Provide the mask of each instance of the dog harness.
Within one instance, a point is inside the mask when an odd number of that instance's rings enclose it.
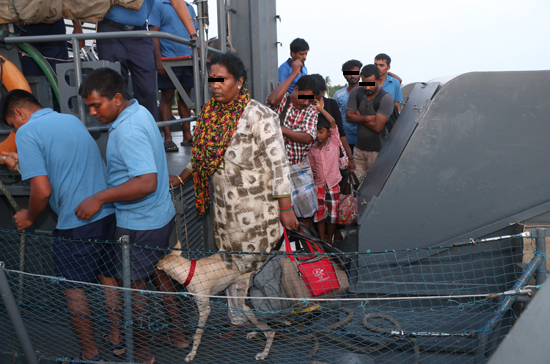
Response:
[[[189,284],[192,279],[193,278],[196,266],[196,260],[191,260],[191,264],[189,274],[188,272],[188,276],[186,280],[183,284],[185,287]]]

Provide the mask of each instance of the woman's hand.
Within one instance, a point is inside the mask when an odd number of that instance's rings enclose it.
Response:
[[[348,166],[347,170],[350,172],[353,172],[355,169],[355,164],[353,159],[349,159],[348,162]]]
[[[171,185],[173,186],[177,186],[181,184],[180,181],[177,176],[173,175],[169,175],[169,180]]]
[[[299,225],[298,219],[296,217],[293,210],[291,209],[292,210],[282,211],[280,213],[280,220],[284,228],[292,230],[294,230],[298,229]]]

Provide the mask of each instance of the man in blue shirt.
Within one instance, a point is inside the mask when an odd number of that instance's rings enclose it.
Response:
[[[381,53],[375,57],[374,64],[379,68],[380,72],[380,78],[379,82],[382,84],[382,88],[392,95],[395,104],[400,111],[400,104],[403,100],[401,90],[401,79],[395,75],[389,72],[390,68],[391,58],[387,54]]]
[[[100,59],[115,62],[120,62],[122,76],[126,84],[128,80],[128,70],[132,76],[133,94],[140,104],[147,108],[156,120],[158,116],[156,95],[157,89],[151,86],[156,84],[156,76],[154,58],[154,44],[152,38],[113,38],[109,39],[97,39],[98,55]],[[146,30],[146,22],[153,8],[155,0],[144,0],[140,9],[136,11],[117,5],[112,8],[98,24],[97,32],[114,32],[123,31]],[[170,0],[174,6],[181,20],[191,35],[191,40],[197,37],[187,6],[180,0]]]
[[[172,104],[174,97],[176,87],[167,74],[164,68],[162,60],[163,57],[172,57],[191,56],[192,54],[190,47],[170,40],[154,38],[155,47],[154,48],[155,61],[158,74],[158,87],[161,91],[160,110],[160,121],[167,121],[172,119]],[[149,28],[153,31],[161,31],[180,36],[184,38],[189,38],[189,33],[179,18],[175,10],[169,0],[156,0],[151,14],[149,20]],[[173,70],[176,76],[188,95],[189,95],[194,83],[192,66],[186,67],[179,67]],[[179,150],[173,141],[171,136],[170,127],[166,126],[164,129],[164,143],[166,152],[176,152]],[[180,118],[186,118],[190,117],[190,110],[178,93],[178,109]],[[189,145],[192,138],[190,127],[190,123],[187,122],[182,124],[183,134],[183,141],[180,145]],[[192,20],[196,16],[193,6],[187,3],[186,4]],[[198,23],[194,21],[194,27],[198,29]]]
[[[279,83],[282,83],[291,76],[292,81],[286,92],[288,93],[292,93],[295,85],[299,78],[307,74],[307,70],[305,63],[309,49],[308,43],[303,38],[295,38],[290,45],[290,51],[291,57],[280,66],[278,70],[278,77]],[[294,71],[298,70],[298,72]]]
[[[162,271],[156,270],[155,265],[168,251],[170,237],[174,224],[174,210],[169,191],[168,171],[162,138],[154,120],[148,111],[135,100],[128,100],[125,96],[125,84],[120,74],[110,68],[100,68],[91,72],[82,83],[79,92],[90,111],[90,115],[95,116],[101,124],[111,123],[106,155],[107,163],[108,188],[84,200],[75,210],[77,217],[84,219],[91,219],[105,203],[114,203],[117,219],[115,238],[129,234],[132,253],[131,270],[132,288],[139,290],[146,290],[145,283],[150,278],[161,290],[175,292],[175,288],[169,277]],[[150,351],[147,324],[147,298],[141,294],[134,294],[133,311],[136,322],[142,326],[134,328],[134,334],[137,362],[151,363],[155,361]],[[189,344],[184,334],[175,298],[166,294],[164,300],[172,319],[174,328],[170,330],[170,337],[166,336],[166,342],[181,348],[186,348]],[[121,246],[117,244],[112,259],[115,265],[115,276],[118,281],[111,284],[121,284],[122,272],[122,261]]]
[[[360,61],[352,59],[346,62],[342,66],[342,70],[344,77],[348,83],[348,86],[339,90],[335,93],[333,98],[338,104],[342,117],[343,126],[348,142],[352,151],[357,141],[358,132],[357,131],[357,124],[346,122],[346,107],[350,92],[359,85],[360,76],[359,75],[362,65]]]
[[[28,209],[21,209],[15,214],[14,219],[18,230],[24,230],[33,224],[49,203],[52,209],[58,216],[57,227],[54,232],[53,258],[58,276],[70,281],[96,283],[98,277],[103,282],[109,279],[102,274],[110,275],[105,266],[109,246],[96,241],[112,240],[115,226],[115,211],[112,204],[105,203],[90,220],[80,219],[75,215],[74,210],[80,202],[107,187],[105,166],[99,148],[80,120],[73,116],[59,113],[41,106],[33,95],[23,90],[14,90],[3,96],[0,114],[5,123],[17,129],[16,138],[18,153],[9,156],[19,162],[23,180],[29,180],[31,189]],[[78,362],[82,360],[100,361],[101,357],[98,352],[94,338],[92,316],[83,284],[63,281],[59,282],[66,296],[70,322],[81,348],[81,355],[71,360]],[[109,321],[114,318],[109,313]]]

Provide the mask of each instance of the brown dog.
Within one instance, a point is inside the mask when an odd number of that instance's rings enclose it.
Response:
[[[197,330],[193,338],[193,346],[191,351],[184,360],[187,362],[193,360],[196,355],[198,347],[200,344],[206,322],[211,310],[209,303],[209,298],[201,295],[214,295],[224,290],[234,283],[244,281],[248,282],[252,272],[244,274],[236,270],[228,269],[220,254],[215,254],[196,261],[196,265],[191,280],[188,281],[189,274],[192,269],[192,262],[182,256],[180,251],[174,250],[157,263],[157,268],[164,271],[172,278],[183,284],[187,283],[187,289],[189,293],[196,294],[194,298],[199,311],[199,321]],[[265,332],[271,328],[265,323],[257,320],[250,307],[243,305],[243,309],[246,317],[260,329],[263,330],[267,340],[264,350],[256,355],[256,360],[262,360],[266,358],[272,345],[275,332]],[[249,333],[246,338],[252,338],[257,333]],[[179,240],[174,249],[180,249],[181,245]]]

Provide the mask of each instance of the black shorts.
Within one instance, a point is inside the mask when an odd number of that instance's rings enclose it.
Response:
[[[97,276],[101,274],[103,275],[110,276],[109,251],[113,248],[113,243],[105,243],[106,240],[113,240],[116,223],[115,213],[99,220],[77,228],[69,229],[55,229],[53,233],[54,238],[53,251],[53,259],[55,264],[57,276],[69,280],[90,283],[97,283]],[[60,285],[64,288],[68,289],[75,288],[82,288],[83,286],[75,283],[60,281]]]
[[[181,67],[172,68],[177,78],[181,82],[182,87],[187,88],[194,88],[193,68],[189,66],[183,66]],[[158,74],[157,81],[158,85],[158,89],[175,89],[176,87],[170,78],[167,75],[166,77]]]
[[[122,235],[129,235],[130,244],[132,245],[131,250],[131,281],[148,278],[155,270],[156,263],[171,251],[168,250],[170,237],[174,226],[174,221],[173,219],[162,228],[151,230],[134,230],[116,227],[115,236],[118,240]],[[120,244],[116,244],[114,248],[114,253],[112,256],[112,261],[114,265],[112,272],[114,277],[121,279],[123,278],[122,251]]]

